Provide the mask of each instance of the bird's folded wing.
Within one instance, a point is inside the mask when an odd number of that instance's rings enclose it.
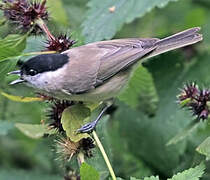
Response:
[[[66,82],[64,89],[72,93],[82,93],[98,86],[111,77],[134,63],[139,59],[145,56],[154,50],[156,47],[155,43],[159,40],[154,38],[148,39],[136,39],[125,39],[113,40],[97,42],[74,48],[73,48],[63,53],[68,54],[69,58],[69,68],[68,78],[68,82]]]
[[[138,61],[141,57],[142,58],[151,52],[156,48],[155,42],[156,43],[159,39],[154,38],[146,39],[136,39],[132,38],[134,39],[123,39],[107,41],[103,41],[98,43],[98,47],[100,48],[104,48],[109,49],[108,53],[101,58],[101,60],[100,67],[98,72],[97,79],[103,81],[107,79],[108,79],[122,70],[126,69],[127,68],[131,65]]]

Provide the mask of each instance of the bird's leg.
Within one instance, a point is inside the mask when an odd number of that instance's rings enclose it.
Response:
[[[76,131],[79,133],[88,133],[92,132],[95,128],[98,122],[101,118],[102,116],[105,112],[112,104],[110,102],[106,103],[104,107],[99,114],[95,120],[86,124]]]

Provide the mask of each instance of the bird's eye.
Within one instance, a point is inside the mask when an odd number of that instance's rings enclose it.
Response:
[[[33,76],[37,74],[37,71],[33,69],[30,69],[29,71],[29,75]]]

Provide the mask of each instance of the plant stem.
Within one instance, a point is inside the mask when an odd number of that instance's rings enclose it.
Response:
[[[53,54],[57,52],[55,51],[44,51],[40,52],[30,52],[21,54],[21,56],[30,56],[35,55],[48,54]]]
[[[104,149],[102,144],[99,139],[96,133],[96,131],[92,131],[94,132],[92,133],[97,145],[99,148],[101,152],[107,166],[109,170],[111,176],[113,180],[116,180],[116,177],[112,167],[109,160],[107,155]]]
[[[81,165],[81,164],[85,162],[84,157],[84,153],[80,152],[79,153],[77,157],[77,160],[80,167]]]
[[[45,32],[47,36],[50,41],[55,40],[55,37],[53,36],[44,22],[41,18],[40,18],[36,20],[36,24],[39,25],[40,28]]]

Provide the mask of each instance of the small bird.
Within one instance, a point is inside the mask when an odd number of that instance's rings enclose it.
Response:
[[[109,100],[117,96],[129,79],[134,65],[147,59],[163,53],[172,50],[196,43],[203,39],[202,35],[197,32],[201,29],[199,27],[195,27],[162,39],[154,38],[137,38],[119,39],[96,42],[73,48],[66,51],[60,54],[44,54],[33,57],[24,63],[23,64],[20,70],[11,72],[8,74],[16,74],[20,76],[20,78],[10,83],[11,84],[26,83],[26,85],[30,86],[47,95],[61,99],[86,102],[104,102],[104,108],[96,119],[80,128],[78,132],[83,133],[92,131],[103,114],[110,105]]]

